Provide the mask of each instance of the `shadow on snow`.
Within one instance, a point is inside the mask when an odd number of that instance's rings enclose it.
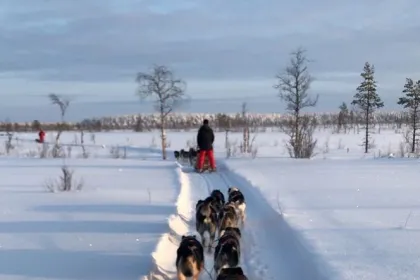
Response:
[[[105,252],[85,251],[42,250],[17,249],[15,250],[2,249],[0,252],[0,275],[21,276],[31,278],[66,279],[83,280],[81,279],[100,280],[113,280],[118,279],[122,280],[137,279],[142,275],[146,274],[151,264],[151,260],[149,254],[140,255],[114,254],[110,254]],[[154,244],[151,242],[150,248],[147,252],[151,251]]]
[[[38,206],[31,209],[34,211],[40,212],[57,213],[97,213],[138,215],[165,215],[169,216],[171,214],[175,211],[175,206],[165,205],[157,205],[153,204],[147,205],[133,205],[111,204],[105,204],[97,205],[86,204],[82,205],[48,205]]]

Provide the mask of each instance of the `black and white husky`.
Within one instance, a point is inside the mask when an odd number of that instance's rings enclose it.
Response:
[[[241,253],[240,245],[241,233],[239,228],[233,227],[227,227],[221,237],[219,237],[218,243],[215,249],[214,256],[214,270],[216,275],[220,275],[221,269],[231,267],[236,267],[239,265]]]
[[[240,190],[238,188],[234,187],[230,187],[228,190],[228,202],[230,202],[234,204],[235,205],[242,222],[242,224],[244,224],[246,217],[246,204],[244,196]]]
[[[196,231],[200,234],[203,247],[207,247],[209,252],[211,252],[213,243],[215,239],[217,230],[218,222],[217,211],[212,204],[214,200],[214,197],[209,197],[204,200],[199,200],[196,205]],[[209,239],[206,238],[205,233],[209,233]]]

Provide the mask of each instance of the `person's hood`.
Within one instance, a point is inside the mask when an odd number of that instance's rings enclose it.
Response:
[[[202,130],[210,130],[211,129],[209,125],[207,124],[203,124],[201,127]]]

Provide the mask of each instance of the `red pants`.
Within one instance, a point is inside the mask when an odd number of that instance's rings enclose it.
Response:
[[[216,167],[213,150],[200,150],[198,157],[197,164],[197,169],[202,169],[204,164],[205,157],[207,156],[208,160],[209,160],[210,166],[213,169],[217,168]]]

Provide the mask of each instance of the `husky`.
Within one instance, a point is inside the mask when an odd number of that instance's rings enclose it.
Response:
[[[222,268],[235,267],[239,265],[241,252],[240,251],[240,243],[241,233],[239,228],[227,227],[225,230],[224,234],[220,237],[214,253],[214,270],[218,276],[220,273]]]
[[[197,156],[198,158],[199,151],[198,149],[190,148],[188,152],[188,156],[189,160],[191,166],[196,166]]]
[[[228,190],[228,202],[233,202],[236,206],[237,211],[238,211],[241,218],[242,224],[244,224],[246,217],[246,211],[245,213],[246,208],[246,204],[244,196],[240,190],[238,188],[234,187],[230,187]]]
[[[218,223],[217,216],[217,212],[213,205],[212,206],[213,198],[209,197],[204,200],[199,200],[196,205],[196,231],[200,234],[203,247],[208,247],[208,252],[212,252],[212,246],[216,236],[217,227]],[[209,235],[209,240],[206,239],[205,235],[206,231]]]
[[[181,161],[183,162],[188,160],[189,158],[189,152],[188,152],[183,149],[179,150],[181,151],[174,151],[174,158],[175,156],[176,160]]]
[[[177,280],[186,280],[188,276],[188,278],[192,277],[193,280],[198,280],[201,273],[204,269],[204,251],[202,246],[198,240],[197,240],[195,235],[190,236],[182,236],[181,242],[177,250],[176,266],[177,272]]]
[[[232,202],[228,202],[228,203],[224,205],[220,212],[218,217],[219,221],[218,229],[220,238],[223,235],[225,230],[229,227],[238,227],[239,223],[239,217],[236,210],[236,205]]]
[[[213,190],[210,195],[214,199],[212,204],[216,209],[219,214],[223,207],[223,206],[225,203],[225,198],[223,194],[220,190],[216,189],[217,190]]]
[[[247,276],[244,273],[241,267],[236,267],[232,268],[222,268],[216,279],[217,280],[248,280]]]

